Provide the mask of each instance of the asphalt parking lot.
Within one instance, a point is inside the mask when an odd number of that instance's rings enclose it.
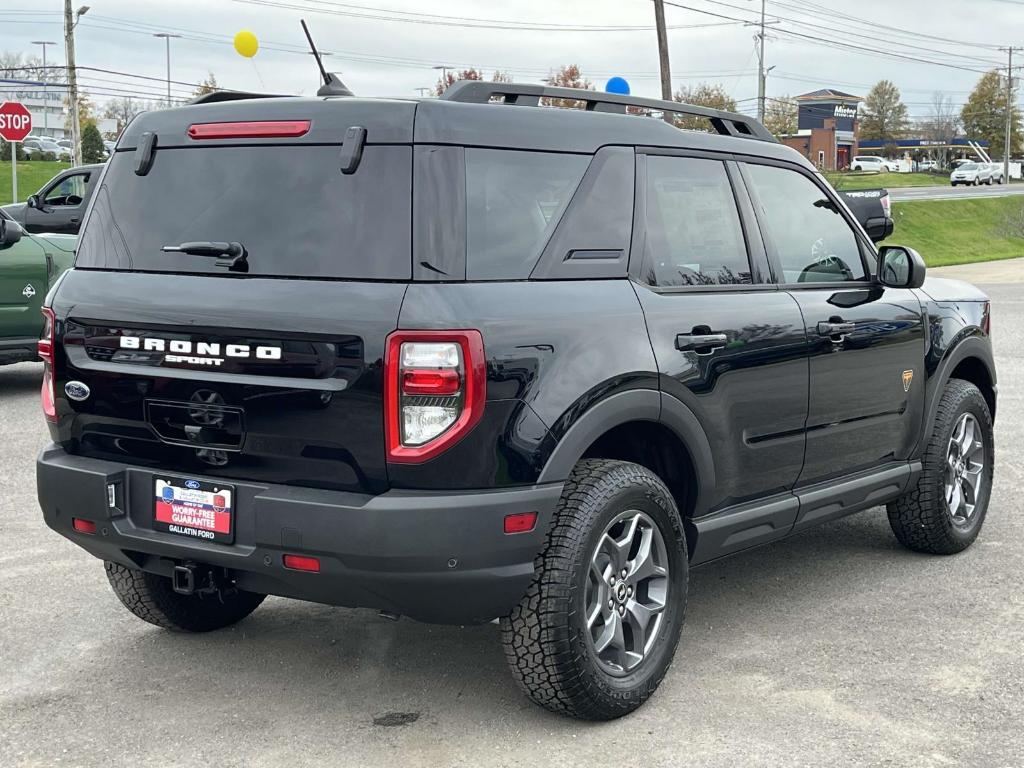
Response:
[[[0,730],[0,766],[367,766],[612,765],[677,766],[1024,766],[1024,504],[1018,490],[1024,469],[1024,286],[989,285],[1000,382],[996,482],[986,526],[974,547],[959,556],[940,558],[912,554],[898,547],[881,508],[693,571],[688,618],[674,666],[650,703],[629,718],[606,724],[579,723],[540,711],[519,694],[508,675],[495,627],[437,627],[379,618],[373,611],[335,609],[274,598],[233,629],[204,636],[177,636],[144,624],[124,610],[108,588],[101,564],[46,528],[36,505],[33,458],[47,436],[38,407],[39,365],[0,367]]]

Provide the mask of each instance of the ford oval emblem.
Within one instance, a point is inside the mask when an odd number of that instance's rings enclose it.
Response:
[[[189,489],[196,490],[201,487],[199,482],[191,479],[185,482],[185,486]]]
[[[78,381],[70,381],[65,384],[64,391],[69,399],[80,402],[85,400],[90,396],[91,392],[90,388],[85,383]]]

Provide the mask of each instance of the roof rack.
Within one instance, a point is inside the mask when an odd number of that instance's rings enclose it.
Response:
[[[722,135],[776,142],[776,140],[759,121],[749,116],[686,103],[588,90],[528,84],[504,83],[469,80],[461,80],[446,90],[441,99],[455,102],[483,104],[499,99],[502,103],[520,106],[539,106],[540,98],[557,98],[584,102],[586,111],[608,112],[626,114],[628,107],[639,107],[661,112],[668,112],[706,118],[717,133]]]
[[[269,94],[239,91],[217,90],[196,97],[188,102],[189,105],[205,104],[239,100],[270,98],[280,98],[286,96],[282,94]]]

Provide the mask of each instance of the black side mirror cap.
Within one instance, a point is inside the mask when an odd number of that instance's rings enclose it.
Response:
[[[27,207],[35,209],[40,209],[40,201],[38,195],[32,194],[27,198],[26,203]]]
[[[883,246],[878,252],[878,261],[877,278],[882,285],[895,288],[919,288],[923,285],[926,274],[926,266],[924,260],[916,250],[903,246]]]
[[[20,225],[16,221],[5,219],[0,219],[0,251],[11,247],[21,239],[23,231]]]
[[[887,216],[883,217],[877,217],[868,219],[865,223],[864,227],[867,234],[873,243],[877,243],[889,237],[894,232],[894,220],[890,217]]]

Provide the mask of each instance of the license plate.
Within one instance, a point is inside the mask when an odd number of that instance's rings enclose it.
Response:
[[[154,528],[171,533],[214,542],[229,543],[233,541],[233,512],[234,490],[233,486],[188,479],[159,477],[155,479]]]

